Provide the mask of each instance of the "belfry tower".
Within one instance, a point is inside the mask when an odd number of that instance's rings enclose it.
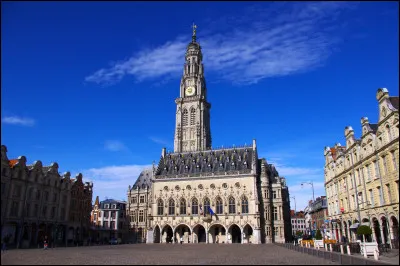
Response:
[[[204,67],[202,61],[201,45],[196,40],[196,30],[197,26],[193,24],[193,28],[192,41],[188,44],[185,56],[185,61],[183,75],[180,84],[180,97],[175,100],[177,105],[176,118],[176,124],[174,142],[174,152],[182,152],[206,150],[211,148],[210,113],[211,104],[207,102],[207,92],[204,74]]]

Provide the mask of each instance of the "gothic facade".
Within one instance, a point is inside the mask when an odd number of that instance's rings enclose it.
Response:
[[[399,96],[389,96],[388,89],[378,89],[376,96],[379,110],[378,123],[370,123],[367,117],[361,118],[361,139],[356,139],[352,127],[348,126],[344,131],[346,145],[342,146],[339,142],[333,147],[325,147],[325,187],[327,196],[330,227],[333,232],[333,238],[341,239],[342,234],[353,240],[357,238],[355,229],[361,224],[370,226],[373,232],[372,239],[380,244],[385,243],[398,249],[399,211],[399,138]]]
[[[204,76],[203,55],[194,30],[192,40],[187,47],[183,74],[180,85],[179,97],[175,101],[177,106],[176,113],[174,144],[174,152],[168,153],[164,147],[157,166],[143,172],[133,186],[128,188],[128,211],[131,218],[131,224],[139,226],[144,230],[140,240],[150,243],[161,243],[183,241],[183,243],[258,243],[284,242],[292,237],[288,188],[284,177],[280,177],[274,166],[258,156],[256,140],[250,145],[217,149],[211,147],[210,111],[211,105],[207,101],[207,89]],[[145,201],[139,201],[141,196]]]

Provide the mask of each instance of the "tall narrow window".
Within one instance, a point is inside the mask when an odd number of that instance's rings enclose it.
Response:
[[[210,200],[207,198],[205,198],[204,201],[204,210],[203,210],[206,215],[210,213],[209,211],[210,205]]]
[[[175,215],[175,201],[172,199],[170,199],[169,202],[169,215]]]
[[[216,200],[216,213],[218,214],[222,214],[223,212],[223,203],[221,198],[219,196]]]
[[[140,210],[139,213],[139,222],[144,222],[144,210]]]
[[[230,214],[234,214],[235,212],[235,199],[232,197],[230,197],[229,200],[229,212]]]
[[[277,195],[275,190],[272,191],[273,197],[273,199],[276,199]]]
[[[382,156],[382,159],[385,176],[388,172],[386,160],[386,156]]]
[[[187,126],[188,124],[188,113],[187,109],[184,109],[183,111],[182,120],[182,124],[183,126]]]
[[[180,201],[180,213],[181,215],[185,215],[186,213],[186,201],[183,197]]]
[[[374,194],[372,189],[369,190],[370,197],[370,201],[371,207],[374,207]]]
[[[379,167],[378,169],[379,166],[377,161],[372,162],[374,163],[375,175],[378,179],[379,177]]]
[[[380,203],[380,205],[383,205],[382,188],[379,186],[377,187]]]
[[[274,220],[278,220],[278,212],[277,207],[273,207],[273,218]]]
[[[190,125],[195,125],[195,123],[196,111],[193,107],[190,112]]]
[[[242,199],[242,205],[241,203],[242,207],[242,213],[246,214],[249,213],[248,205],[248,201],[247,197],[244,196]]]
[[[192,213],[193,215],[197,215],[198,213],[198,200],[195,198],[193,198],[192,201]]]
[[[386,130],[388,141],[389,143],[392,139],[391,131],[389,125],[386,126]]]
[[[369,166],[371,165],[366,165],[367,176],[367,180],[370,181],[371,177],[370,168]]]
[[[163,202],[164,201],[160,199],[158,200],[157,215],[163,215],[164,207]]]
[[[392,202],[391,193],[390,188],[390,184],[386,184],[387,194],[388,199],[388,203],[391,204]]]
[[[393,170],[396,171],[397,169],[397,163],[395,155],[395,151],[391,151],[392,162],[393,166]]]

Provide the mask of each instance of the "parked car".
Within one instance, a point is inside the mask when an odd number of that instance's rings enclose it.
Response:
[[[112,245],[117,245],[118,244],[118,240],[114,238],[112,238],[111,240],[110,238],[109,244]]]

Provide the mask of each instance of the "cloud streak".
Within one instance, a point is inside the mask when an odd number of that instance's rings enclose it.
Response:
[[[127,148],[121,141],[115,140],[109,140],[105,142],[104,147],[107,150],[112,151],[114,152],[127,150]]]
[[[157,137],[151,137],[153,136],[149,137],[149,139],[155,143],[170,147],[170,143],[167,141]]]
[[[35,125],[35,120],[34,120],[30,118],[26,118],[15,116],[4,116],[6,117],[2,117],[1,122],[5,124],[15,125],[26,126],[30,126],[30,127]]]
[[[306,71],[322,66],[331,54],[332,50],[338,39],[331,36],[330,32],[337,27],[337,20],[342,11],[355,5],[344,2],[311,2],[303,3],[284,4],[284,10],[281,3],[272,3],[268,9],[255,11],[248,10],[241,16],[235,16],[236,25],[231,25],[230,31],[218,32],[204,31],[208,35],[200,38],[205,56],[204,61],[208,71],[218,73],[220,79],[228,81],[234,84],[251,84],[267,78],[283,76]],[[117,62],[109,68],[103,68],[86,77],[85,81],[105,85],[111,85],[116,83],[126,76],[133,76],[137,83],[147,79],[162,78],[167,79],[181,74],[185,48],[188,43],[188,36],[180,36],[175,39],[153,49],[141,50],[129,59]],[[221,18],[220,26],[222,25],[228,18]],[[204,28],[208,28],[205,24]]]

